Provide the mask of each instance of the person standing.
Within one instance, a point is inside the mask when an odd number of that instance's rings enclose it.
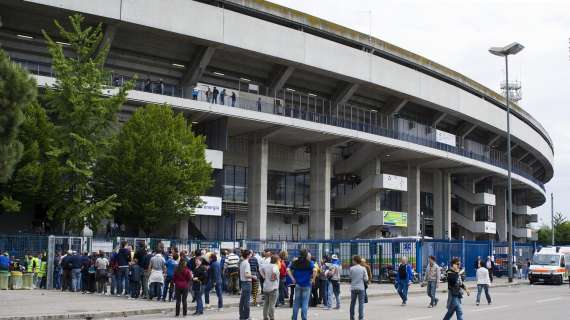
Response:
[[[205,293],[204,291],[206,308],[209,309],[210,307],[210,292],[213,287],[216,293],[217,298],[217,302],[218,311],[223,311],[222,273],[221,268],[221,264],[218,260],[216,254],[212,253],[209,257],[209,267],[207,271],[207,283],[205,286]]]
[[[279,257],[276,255],[272,255],[270,258],[269,263],[265,262],[261,265],[260,270],[260,276],[264,279],[263,292],[264,301],[263,312],[263,320],[274,320],[275,305],[277,298],[279,286],[280,273],[279,269],[280,261]]]
[[[436,290],[438,286],[439,281],[441,277],[441,269],[437,263],[435,256],[429,256],[429,262],[427,266],[424,278],[424,284],[427,284],[427,294],[430,299],[430,303],[427,308],[432,308],[436,306],[439,300],[436,296]]]
[[[239,320],[248,320],[250,317],[250,300],[252,288],[252,279],[256,277],[251,273],[251,269],[249,261],[252,255],[251,251],[245,249],[242,253],[242,261],[239,268],[241,293],[239,307]]]
[[[123,295],[128,295],[129,291],[129,282],[128,278],[129,268],[129,263],[131,260],[131,252],[127,246],[127,242],[123,240],[121,243],[121,248],[118,252],[116,257],[117,259],[118,270],[117,279],[117,296]]]
[[[490,306],[491,302],[491,297],[489,293],[489,288],[491,281],[490,283],[489,273],[487,269],[484,265],[482,261],[481,260],[479,267],[476,272],[477,284],[477,294],[476,303],[477,307],[480,303],[480,299],[481,293],[484,290],[487,301]]]
[[[178,260],[178,253],[173,254],[169,254],[168,259],[165,264],[166,266],[166,275],[162,297],[162,302],[166,301],[166,297],[168,294],[168,301],[171,302],[173,297],[174,289],[174,285],[173,281],[174,273],[179,264],[177,260]]]
[[[371,282],[372,278],[372,272],[370,266],[365,259],[362,258],[361,265],[366,269],[368,276],[368,282],[365,282],[364,287],[365,287],[364,298],[365,303],[368,303],[368,298],[367,291],[368,287]]]
[[[490,256],[488,256],[486,262],[485,261],[485,266],[488,270],[491,284],[493,281],[493,277],[494,273],[495,265],[494,261],[492,260]]]
[[[226,90],[225,88],[223,89],[222,90],[220,94],[220,103],[221,105],[225,105],[225,98],[226,94]]]
[[[350,320],[354,320],[355,312],[355,304],[358,299],[359,311],[359,315],[358,320],[364,320],[365,289],[365,285],[369,280],[368,273],[366,269],[362,264],[362,260],[360,256],[356,255],[352,258],[353,262],[353,266],[350,268],[351,290],[350,317]]]
[[[307,316],[310,297],[312,284],[315,282],[316,274],[315,265],[310,259],[307,249],[304,248],[299,251],[299,256],[296,260],[292,262],[288,269],[288,273],[291,278],[292,283],[295,284],[295,295],[293,309],[292,320],[297,320],[299,309],[301,309],[301,316],[302,320],[307,320]]]
[[[192,279],[192,275],[190,271],[187,267],[187,263],[185,259],[180,259],[177,267],[173,277],[173,281],[175,286],[175,293],[176,305],[175,314],[177,318],[180,314],[180,307],[181,301],[183,308],[183,316],[187,316],[187,302],[189,283]]]
[[[407,261],[407,257],[402,257],[401,260],[396,277],[396,282],[398,294],[399,294],[402,300],[402,306],[407,306],[407,301],[408,289],[413,280],[413,270],[411,266]]]
[[[257,109],[260,113],[262,110],[262,108],[261,97],[258,97],[257,104]]]
[[[212,93],[212,103],[217,104],[218,99],[217,101],[219,90],[214,86]]]
[[[279,254],[279,277],[280,275],[279,282],[279,287],[278,300],[275,306],[281,306],[285,305],[285,300],[288,295],[286,283],[287,273],[287,261],[288,255],[286,251],[281,251]]]
[[[61,261],[62,257],[61,252],[57,251],[56,255],[54,258],[54,269],[53,273],[54,283],[53,285],[55,290],[60,290],[61,288],[62,282],[61,284],[62,276]]]
[[[143,279],[143,271],[141,267],[137,258],[135,257],[132,262],[130,266],[129,280],[130,280],[129,288],[131,289],[130,295],[130,299],[138,299],[141,291],[141,282]]]
[[[259,285],[260,287],[259,280],[260,282],[259,275],[259,259],[252,252],[252,256],[249,261],[251,274],[255,276],[255,278],[252,278],[252,299],[253,305],[254,307],[258,307],[257,299],[259,291]]]
[[[164,274],[166,271],[166,264],[164,259],[159,249],[156,249],[154,255],[150,260],[149,267],[150,272],[149,281],[149,300],[151,300],[155,297],[160,301],[164,279]]]
[[[194,293],[194,298],[196,302],[196,309],[193,315],[202,315],[204,312],[204,308],[202,296],[204,293],[204,287],[208,280],[208,276],[206,267],[203,263],[203,259],[199,258],[195,258],[195,266],[193,274],[192,283],[192,289]]]
[[[107,293],[107,278],[108,280],[107,270],[109,266],[109,262],[105,255],[103,251],[100,251],[97,259],[95,264],[96,266],[97,291],[100,296],[101,294],[106,295]]]
[[[231,106],[234,107],[235,107],[236,97],[237,99],[235,92],[232,92],[231,97]]]
[[[329,290],[328,271],[329,271],[328,267],[330,264],[330,258],[326,255],[321,262],[320,271],[318,275],[319,289],[319,300],[322,304],[324,308],[330,310],[332,304],[330,300],[329,294]]]
[[[206,94],[205,92],[207,102],[210,103],[212,98],[212,90],[211,92],[209,85],[206,92]]]
[[[239,294],[239,280],[240,282],[239,275],[239,257],[236,253],[232,252],[226,257],[224,268],[224,273],[228,281],[228,290],[230,294]]]
[[[81,273],[82,261],[82,257],[79,253],[75,252],[71,258],[72,268],[72,284],[73,290],[74,292],[78,292],[80,290],[81,286]]]
[[[336,303],[335,309],[340,309],[340,280],[341,272],[342,268],[341,263],[336,254],[332,254],[332,262],[329,267],[330,281],[335,299]]]
[[[448,270],[447,275],[448,287],[448,291],[447,312],[443,319],[444,320],[450,320],[453,315],[456,314],[457,320],[463,320],[463,313],[461,304],[464,290],[470,296],[470,292],[463,282],[460,273],[460,259],[454,258],[451,262],[451,269]]]
[[[69,291],[73,291],[72,278],[72,251],[68,250],[66,255],[62,257],[61,262],[61,267],[63,271],[62,278],[62,291],[65,291],[67,288]]]

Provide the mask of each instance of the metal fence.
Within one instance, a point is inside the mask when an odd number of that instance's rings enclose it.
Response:
[[[156,248],[160,241],[165,248],[176,246],[180,250],[194,251],[199,248],[219,253],[222,249],[250,249],[259,253],[267,249],[277,253],[283,250],[287,251],[290,259],[298,256],[301,249],[306,248],[319,261],[325,256],[337,255],[343,265],[342,276],[347,277],[353,255],[359,255],[369,263],[375,281],[387,280],[389,270],[395,270],[402,257],[406,257],[421,278],[430,256],[435,256],[439,264],[446,265],[454,258],[459,258],[463,263],[467,278],[475,278],[475,266],[478,256],[484,261],[489,255],[494,257],[496,267],[495,274],[499,276],[506,274],[508,244],[491,241],[423,240],[416,238],[402,238],[346,241],[340,240],[316,241],[253,241],[249,240],[233,241],[205,241],[153,238],[118,237],[109,239],[102,239],[86,237],[11,235],[0,235],[0,250],[9,252],[12,257],[21,258],[28,254],[48,253],[48,282],[53,273],[53,261],[56,253],[71,250],[79,252],[96,252],[101,251],[109,253],[118,248],[121,242],[125,241],[136,249],[143,244],[152,249]],[[535,243],[515,243],[513,247],[513,255],[516,263],[522,263],[531,258],[538,248]]]

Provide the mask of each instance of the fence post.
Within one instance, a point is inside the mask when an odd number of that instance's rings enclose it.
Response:
[[[48,248],[47,252],[48,256],[47,275],[47,281],[46,288],[49,289],[53,289],[53,284],[54,280],[53,276],[54,270],[55,245],[55,236],[51,235],[48,238]]]
[[[462,260],[461,260],[464,266],[464,268],[467,268],[466,264],[465,255],[465,239],[463,235],[462,237]]]
[[[419,279],[423,279],[423,259],[422,248],[423,244],[422,240],[416,240],[416,271],[419,275]]]

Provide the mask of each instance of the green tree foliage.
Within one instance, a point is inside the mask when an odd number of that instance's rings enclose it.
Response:
[[[7,54],[2,50],[0,50],[0,183],[6,182],[11,176],[16,165],[20,159],[23,153],[23,145],[18,139],[18,129],[24,119],[23,110],[32,103],[36,99],[37,89],[35,81],[29,74],[16,64],[11,62]],[[5,198],[1,202],[4,203],[9,200]]]
[[[63,41],[69,43],[72,54],[66,57],[62,46],[54,41],[48,34],[44,32],[52,59],[53,68],[57,76],[55,85],[46,90],[45,98],[48,114],[54,124],[54,143],[48,155],[57,161],[59,165],[56,182],[57,187],[52,192],[52,199],[48,213],[49,217],[64,222],[69,229],[80,232],[85,224],[95,229],[102,219],[107,218],[117,205],[116,195],[111,194],[101,199],[96,198],[93,186],[93,168],[106,151],[108,141],[112,136],[116,127],[116,115],[121,105],[126,101],[127,91],[132,88],[132,82],[119,89],[113,89],[113,94],[109,97],[102,94],[111,75],[103,68],[109,48],[107,44],[101,46],[103,36],[100,24],[95,27],[82,27],[83,17],[79,15],[69,17],[71,30],[67,30],[55,20],[55,24]]]
[[[169,106],[148,105],[143,109],[139,109],[125,125],[112,144],[109,157],[100,163],[98,184],[105,195],[116,194],[121,205],[117,212],[121,219],[130,225],[141,228],[147,233],[158,225],[166,225],[174,223],[182,217],[191,215],[194,207],[200,203],[200,198],[212,185],[210,164],[205,161],[205,146],[203,137],[194,135],[182,114],[176,115]]]
[[[555,239],[555,244],[570,244],[570,223],[562,213],[558,212],[559,213],[555,213],[553,221],[554,221]],[[538,242],[544,245],[550,245],[552,242],[552,228],[548,226],[544,225],[538,230]]]

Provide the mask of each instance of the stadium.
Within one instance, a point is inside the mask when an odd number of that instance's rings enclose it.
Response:
[[[41,30],[57,38],[53,20],[65,21],[72,12],[81,12],[90,26],[102,23],[110,51],[105,65],[113,75],[109,85],[119,86],[136,76],[137,84],[118,117],[125,123],[137,108],[150,103],[167,104],[186,115],[195,131],[205,136],[216,185],[204,197],[207,204],[192,217],[181,221],[175,231],[178,238],[283,240],[380,238],[401,236],[451,239],[507,241],[507,182],[506,101],[503,96],[457,72],[397,46],[313,16],[261,0],[173,0],[169,1],[135,0],[103,0],[97,1],[41,0],[18,1],[0,0],[0,45],[13,59],[31,72],[41,88],[55,83],[50,57]],[[528,225],[538,220],[532,209],[546,203],[545,185],[553,176],[553,143],[544,127],[517,104],[511,104],[511,151],[513,159],[513,237],[520,242],[536,240],[536,234]],[[36,218],[32,214],[10,219],[0,226],[0,232],[28,229]]]

